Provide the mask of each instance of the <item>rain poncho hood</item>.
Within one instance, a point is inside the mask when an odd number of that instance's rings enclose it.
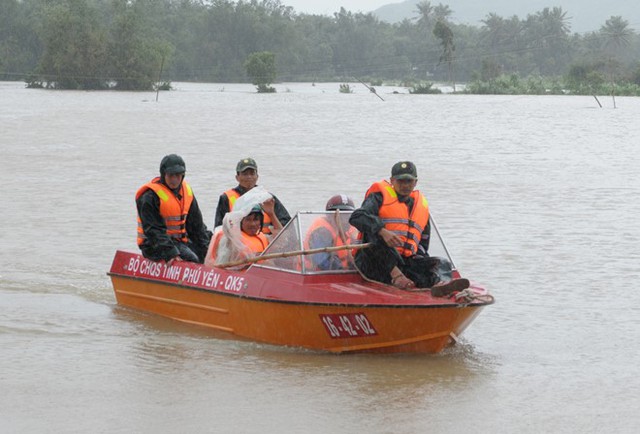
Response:
[[[215,257],[215,264],[217,265],[249,258],[253,256],[253,252],[242,242],[241,225],[242,220],[251,213],[254,208],[272,197],[273,196],[261,186],[256,186],[238,198],[234,205],[233,210],[224,215],[223,224],[216,229],[209,249],[208,258]],[[213,240],[220,236],[219,231],[224,232],[218,244],[216,252],[211,251],[216,247]]]

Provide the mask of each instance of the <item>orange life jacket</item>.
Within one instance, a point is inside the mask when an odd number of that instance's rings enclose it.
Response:
[[[383,202],[379,210],[379,216],[383,222],[386,229],[391,231],[402,238],[404,245],[395,248],[402,256],[409,257],[417,253],[422,234],[428,223],[429,219],[429,214],[428,201],[418,190],[414,190],[410,195],[413,199],[414,203],[410,216],[407,204],[399,201],[397,194],[391,184],[387,181],[383,180],[372,185],[365,194],[365,199],[372,193],[378,192],[382,194],[383,198]]]
[[[248,247],[250,251],[256,255],[264,251],[268,244],[268,240],[266,236],[260,232],[256,236],[252,236],[243,232],[241,232],[243,244]],[[224,232],[220,229],[215,231],[208,248],[208,251],[204,263],[208,266],[212,267],[215,266],[215,262],[217,257],[218,249],[220,242],[224,236]],[[245,257],[244,253],[242,256]]]
[[[215,265],[215,261],[217,256],[218,247],[223,235],[223,231],[220,226],[214,233],[209,245],[206,257],[204,263],[206,265],[211,267]]]
[[[272,234],[273,223],[268,215],[263,211],[263,218],[262,233],[269,235]],[[237,199],[241,196],[235,189],[229,189],[224,194],[228,197],[229,205],[229,211],[232,211],[235,203]]]
[[[180,193],[182,199],[178,199],[174,193],[165,185],[160,182],[160,177],[156,178],[139,188],[135,196],[136,200],[148,190],[153,190],[160,199],[160,214],[163,219],[166,226],[166,232],[171,238],[179,240],[183,242],[188,242],[188,235],[186,231],[186,221],[193,199],[193,193],[191,188],[186,182],[182,181]],[[146,238],[144,232],[139,214],[137,220],[138,224],[137,233],[137,244],[141,245]]]
[[[266,236],[261,232],[256,235],[250,235],[241,230],[243,244],[249,248],[253,253],[258,254],[263,252],[267,247],[269,242]]]
[[[334,223],[328,220],[332,216],[323,216],[316,219],[307,230],[304,242],[304,249],[307,250],[314,248],[333,247],[343,246],[356,239],[357,229],[350,225],[345,234],[347,238],[346,244],[342,239]],[[321,228],[327,230],[333,239],[331,245],[325,246],[311,246],[310,243],[313,233]],[[343,270],[349,268],[349,252],[346,250],[338,250],[331,253],[338,257],[342,265]],[[312,261],[311,255],[305,256],[306,261],[306,266],[311,269],[316,268]]]

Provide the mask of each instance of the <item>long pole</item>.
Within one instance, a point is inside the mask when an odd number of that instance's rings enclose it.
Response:
[[[369,86],[361,80],[357,78],[356,78],[359,82],[363,84],[371,93],[373,93],[379,98],[383,101],[385,100],[376,92],[375,88]]]
[[[157,88],[156,98],[156,102],[158,102],[160,87],[161,74],[162,74],[164,62],[165,60],[165,56],[163,56],[162,59],[159,73],[158,78],[158,82],[156,86]]]
[[[283,258],[294,256],[307,255],[319,253],[339,251],[341,250],[360,249],[368,247],[372,244],[370,243],[363,244],[357,244],[311,249],[268,254],[221,264],[216,264],[215,267],[220,268],[226,268],[241,265],[246,265],[270,259]]]

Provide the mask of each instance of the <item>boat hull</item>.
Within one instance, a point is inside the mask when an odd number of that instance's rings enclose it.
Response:
[[[182,281],[170,282],[118,270],[131,256],[120,262],[117,254],[110,275],[118,304],[140,310],[153,313],[184,322],[225,332],[231,336],[270,344],[300,347],[337,353],[354,352],[395,353],[438,353],[469,325],[487,303],[458,304],[447,299],[434,300],[427,294],[403,294],[385,285],[345,282],[338,284],[326,284],[297,282],[297,277],[288,275],[281,282],[273,277],[273,272],[263,271],[264,277],[251,280],[250,270],[221,276],[226,283],[241,275],[249,281],[244,290],[225,291],[186,284]],[[194,264],[181,264],[182,267],[206,267]],[[307,291],[306,295],[295,297],[290,294],[300,294]],[[361,278],[356,275],[348,278]]]

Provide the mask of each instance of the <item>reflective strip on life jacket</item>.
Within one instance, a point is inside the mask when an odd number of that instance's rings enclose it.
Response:
[[[417,254],[418,246],[422,237],[422,233],[428,225],[429,215],[428,201],[418,190],[414,190],[410,196],[413,198],[414,204],[410,215],[407,204],[398,200],[398,196],[393,187],[388,181],[384,180],[372,185],[368,190],[365,197],[372,193],[377,192],[381,193],[383,197],[383,202],[379,210],[379,216],[387,229],[402,238],[404,244],[396,248],[401,255],[407,257]]]
[[[188,235],[186,231],[186,221],[193,199],[193,192],[190,186],[186,182],[182,181],[180,193],[181,200],[166,186],[160,182],[160,178],[157,177],[140,188],[136,194],[136,200],[148,190],[153,190],[160,199],[160,214],[164,221],[166,228],[166,233],[172,238],[184,242],[188,242]],[[137,241],[138,245],[142,244],[146,237],[144,233],[140,216],[138,216]]]
[[[237,199],[241,196],[240,195],[235,189],[232,189],[225,191],[225,195],[227,196],[229,204],[229,210],[230,212],[233,208]]]

